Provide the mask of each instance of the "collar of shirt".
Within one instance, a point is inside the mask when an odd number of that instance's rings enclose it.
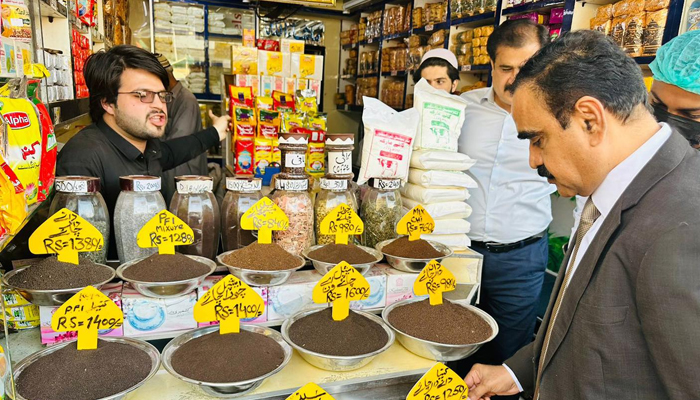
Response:
[[[113,129],[102,119],[97,124],[98,127],[108,139],[127,159],[135,161],[144,156],[144,154]],[[146,154],[153,153],[154,156],[158,157],[160,153],[160,141],[151,139],[147,141],[146,150],[145,149]]]
[[[511,114],[495,102],[495,93],[491,85],[483,94],[480,100],[480,104],[488,103],[489,106],[506,116],[512,118]]]

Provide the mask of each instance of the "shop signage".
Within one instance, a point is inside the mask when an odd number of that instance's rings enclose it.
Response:
[[[419,204],[412,209],[401,218],[397,226],[397,233],[401,235],[408,235],[410,241],[420,240],[421,234],[429,234],[433,232],[435,226],[435,222],[428,212]]]
[[[206,292],[196,303],[193,311],[194,319],[200,323],[218,321],[220,326],[219,334],[240,333],[240,319],[256,318],[262,315],[265,308],[264,301],[261,296],[245,283],[232,275],[227,275]]]
[[[100,251],[104,245],[103,235],[90,223],[75,213],[64,208],[54,214],[38,228],[29,238],[29,250],[35,254],[57,254],[59,261],[75,264],[79,263],[78,253]]]
[[[343,261],[330,270],[316,285],[312,292],[312,300],[316,303],[332,303],[332,316],[335,321],[341,321],[348,317],[349,311],[350,301],[357,301],[367,299],[370,294],[370,286],[368,281],[354,268],[346,262]]]
[[[426,399],[437,400],[467,400],[468,389],[462,378],[456,373],[441,363],[437,363],[416,383],[407,396],[405,400],[422,400]]]
[[[194,243],[194,234],[192,229],[182,220],[167,210],[163,210],[158,213],[145,224],[137,234],[137,245],[142,248],[150,248],[157,247],[160,254],[174,254],[174,246],[187,245]]]
[[[456,290],[456,279],[452,272],[445,268],[437,260],[431,260],[420,273],[414,283],[413,289],[415,294],[419,296],[429,295],[429,300],[431,305],[439,305],[443,303],[443,297],[441,293]]]
[[[364,230],[364,223],[351,207],[343,203],[334,208],[322,221],[320,227],[321,233],[325,235],[335,235],[335,244],[348,244],[348,236],[362,234]]]
[[[267,197],[263,197],[244,213],[241,218],[241,227],[246,230],[258,230],[258,243],[265,244],[270,244],[272,241],[272,230],[287,230],[289,226],[289,220],[284,211]]]
[[[286,400],[333,400],[335,399],[324,390],[315,383],[308,383],[288,397],[287,396]]]

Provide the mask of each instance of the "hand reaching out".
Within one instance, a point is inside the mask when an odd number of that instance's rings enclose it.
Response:
[[[209,109],[209,117],[211,118],[213,127],[215,128],[219,134],[220,141],[225,140],[229,128],[230,116],[227,115],[217,116]]]
[[[490,400],[491,396],[500,395],[514,395],[520,392],[515,381],[504,366],[498,366],[475,364],[465,378],[465,383],[469,389],[468,396],[469,400]]]

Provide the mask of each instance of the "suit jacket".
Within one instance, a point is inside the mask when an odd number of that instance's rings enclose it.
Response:
[[[569,284],[553,328],[547,358],[539,360],[546,330],[550,322],[553,304],[561,287],[564,272],[559,273],[542,326],[535,341],[505,362],[514,372],[526,392],[533,393],[539,362],[544,363],[540,387],[540,400],[596,399],[635,400],[687,399],[700,398],[700,227],[700,152],[693,150],[682,136],[674,132],[624,192],[603,223],[583,257]],[[565,267],[570,257],[570,248],[564,262]]]

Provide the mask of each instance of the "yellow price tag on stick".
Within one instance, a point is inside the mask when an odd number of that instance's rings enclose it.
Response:
[[[272,241],[272,230],[287,230],[289,226],[289,220],[284,211],[267,197],[263,197],[244,213],[241,218],[241,227],[246,230],[258,230],[258,242],[262,244],[270,244]]]
[[[54,214],[33,232],[29,239],[29,250],[35,254],[57,254],[59,261],[75,264],[79,263],[78,253],[100,251],[104,246],[104,238],[100,231],[87,221],[67,208],[63,208]]]
[[[111,299],[92,286],[88,286],[73,296],[54,313],[51,320],[51,328],[57,332],[77,331],[77,350],[84,350],[97,349],[98,330],[115,329],[121,327],[123,323],[123,314],[119,306]]]
[[[405,400],[422,400],[426,399],[437,400],[467,400],[468,389],[463,379],[456,373],[442,363],[437,363],[416,383],[407,396]]]
[[[316,303],[332,303],[332,316],[335,321],[341,321],[348,317],[350,301],[355,301],[367,299],[370,294],[370,284],[354,267],[343,261],[330,270],[317,284],[312,291],[312,300]]]
[[[335,244],[348,244],[348,236],[362,234],[364,230],[364,223],[351,207],[343,203],[333,209],[322,221],[320,227],[321,233],[325,235],[335,235]]]
[[[456,286],[456,279],[452,272],[445,268],[437,260],[431,260],[420,273],[418,277],[414,282],[413,290],[416,295],[420,296],[429,295],[429,300],[431,305],[439,305],[443,303],[443,298],[442,293],[455,290]]]
[[[182,220],[167,210],[163,210],[158,213],[145,224],[137,234],[137,245],[142,248],[148,248],[157,247],[160,254],[175,254],[174,246],[187,245],[194,243],[194,234],[192,229]]]
[[[240,319],[256,318],[262,315],[265,308],[264,301],[261,296],[245,283],[232,275],[227,275],[218,282],[201,297],[195,305],[193,312],[195,321],[204,322],[218,321],[220,325],[219,334],[236,333],[240,332]]]
[[[397,233],[401,235],[409,235],[409,241],[419,240],[421,234],[429,234],[433,232],[435,226],[435,222],[428,212],[419,204],[416,206],[401,218],[397,226]]]
[[[334,398],[330,395],[323,389],[315,383],[308,383],[295,392],[293,394],[286,398],[286,400],[334,400]]]

